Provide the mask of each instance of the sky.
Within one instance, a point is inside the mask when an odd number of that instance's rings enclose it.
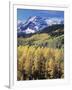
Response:
[[[47,17],[52,18],[60,18],[64,19],[64,11],[60,11],[50,10],[37,10],[33,9],[35,10],[29,9],[19,9],[18,7],[17,12],[17,20],[24,21],[26,21],[29,17],[36,16],[46,17],[49,18]]]

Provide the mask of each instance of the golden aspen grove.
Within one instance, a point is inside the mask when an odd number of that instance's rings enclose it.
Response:
[[[64,51],[61,49],[55,49],[44,47],[27,46],[20,46],[16,49],[18,49],[18,73],[17,71],[18,75],[18,80],[31,80],[35,79],[33,80],[40,79],[50,79],[63,78],[64,76],[64,59],[63,61],[64,57]]]

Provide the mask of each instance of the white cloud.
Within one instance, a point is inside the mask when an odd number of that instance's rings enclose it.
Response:
[[[61,18],[55,18],[57,17],[53,18],[46,19],[47,24],[50,26],[54,24],[60,24],[62,23],[60,22],[64,20]]]

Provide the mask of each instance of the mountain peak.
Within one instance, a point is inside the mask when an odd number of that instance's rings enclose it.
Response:
[[[23,23],[20,21],[18,21],[17,26],[18,31],[21,31],[22,33],[22,31],[27,34],[32,33],[34,33],[43,29],[49,26],[55,25],[58,24],[64,24],[64,20],[63,19],[54,17],[54,18],[45,17],[37,16],[33,16],[29,17],[27,21],[24,23]]]
[[[29,17],[29,21],[31,22],[35,20],[36,16],[32,16],[34,17]]]

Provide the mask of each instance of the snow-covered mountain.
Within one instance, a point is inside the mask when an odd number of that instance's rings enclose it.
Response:
[[[17,32],[19,33],[20,32],[21,33],[22,32],[26,34],[34,33],[43,29],[49,26],[51,26],[57,24],[64,24],[64,20],[60,18],[49,18],[37,16],[32,16],[34,17],[29,17],[27,21],[23,22],[19,20],[17,23]]]

